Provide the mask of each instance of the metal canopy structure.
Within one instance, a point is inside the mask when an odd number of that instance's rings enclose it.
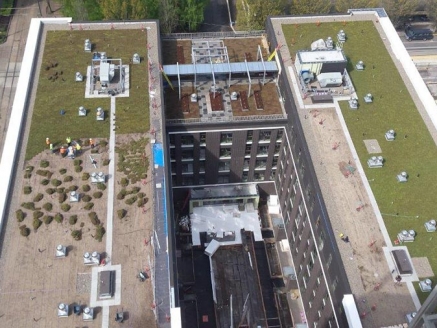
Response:
[[[179,99],[181,99],[181,76],[194,76],[194,83],[197,84],[197,76],[212,76],[214,86],[216,83],[216,74],[223,74],[229,75],[229,84],[230,86],[232,74],[247,74],[249,81],[249,96],[251,92],[251,74],[263,73],[263,84],[265,84],[265,78],[267,73],[274,73],[279,71],[275,61],[264,61],[262,54],[261,48],[258,44],[257,55],[257,61],[247,61],[247,57],[243,62],[229,62],[229,57],[227,49],[222,40],[193,40],[191,52],[192,64],[179,64],[178,62],[174,65],[164,65],[163,68],[165,76],[177,76],[179,88]]]

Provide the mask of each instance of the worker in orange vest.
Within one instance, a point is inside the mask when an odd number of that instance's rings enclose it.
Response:
[[[51,143],[49,138],[47,136],[46,141],[46,145],[49,146],[50,146]]]
[[[89,140],[90,146],[92,149],[94,148],[95,144],[94,145],[94,141],[91,137]]]
[[[65,157],[66,153],[67,150],[65,146],[62,146],[60,149],[60,153],[62,157]]]

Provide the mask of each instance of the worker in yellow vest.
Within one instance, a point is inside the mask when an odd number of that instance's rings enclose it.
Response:
[[[66,141],[69,147],[71,144],[71,137],[67,137],[66,140]]]

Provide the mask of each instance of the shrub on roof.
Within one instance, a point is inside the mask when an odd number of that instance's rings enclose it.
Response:
[[[24,212],[20,209],[15,212],[16,213],[16,217],[18,222],[22,222],[25,218],[26,217],[26,213]]]
[[[29,236],[30,232],[30,230],[26,225],[22,225],[18,228],[20,229],[20,234],[24,237],[25,237]]]
[[[70,216],[69,220],[69,224],[71,225],[75,225],[78,219],[77,215],[74,215]]]
[[[63,215],[61,213],[57,213],[54,218],[54,220],[58,223],[62,223],[63,221]]]
[[[33,199],[34,202],[38,202],[42,200],[44,196],[42,193],[38,193]]]

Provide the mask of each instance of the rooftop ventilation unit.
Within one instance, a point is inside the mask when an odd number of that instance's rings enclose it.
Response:
[[[79,193],[78,193],[75,191],[71,191],[70,194],[69,201],[72,202],[79,202]]]
[[[234,92],[232,92],[230,97],[232,101],[234,101],[238,100],[238,94],[235,90]]]
[[[133,64],[139,64],[141,63],[141,59],[138,53],[135,53],[133,56],[132,60]]]
[[[193,93],[190,98],[191,102],[196,103],[198,101],[198,97],[197,94]]]
[[[354,110],[358,109],[358,99],[354,98],[352,98],[348,101],[350,109],[354,109]]]
[[[412,242],[415,240],[415,236],[416,234],[414,230],[402,230],[398,235],[398,240],[401,242]]]
[[[94,318],[94,308],[90,307],[85,307],[83,310],[83,321],[92,321]]]
[[[84,43],[84,51],[87,52],[91,52],[92,50],[92,45],[90,40],[88,39],[86,39]]]
[[[432,219],[424,223],[427,232],[435,232],[436,230],[436,220]]]
[[[419,281],[419,285],[422,292],[431,292],[432,288],[432,283],[431,279],[424,279],[426,280]]]
[[[82,106],[81,105],[78,109],[78,116],[82,116],[82,117],[87,115],[87,110]]]
[[[395,139],[395,131],[393,130],[389,130],[385,133],[385,137],[387,141],[394,141]]]
[[[345,42],[346,40],[346,32],[345,34],[344,30],[340,30],[337,35],[337,38],[339,42]]]
[[[369,168],[382,168],[384,160],[382,156],[372,156],[367,162]]]
[[[67,256],[67,247],[63,245],[59,244],[61,245],[57,245],[56,250],[55,257],[58,258],[63,258]]]
[[[328,37],[325,41],[326,47],[327,49],[332,50],[334,47],[334,43],[331,37]]]
[[[364,102],[367,103],[371,103],[373,102],[373,98],[372,94],[369,93],[365,95],[364,98]]]
[[[364,62],[362,61],[358,61],[358,62],[355,66],[356,70],[360,71],[364,70],[365,66],[364,67]]]
[[[407,172],[404,171],[397,175],[397,178],[398,182],[402,182],[403,183],[408,181],[408,176]]]
[[[314,78],[314,76],[312,72],[307,71],[303,71],[301,74],[302,79],[305,84],[307,84],[311,83],[311,82]]]
[[[83,256],[83,261],[85,265],[99,265],[100,263],[100,254],[97,252],[92,252],[92,254],[88,253],[90,252],[85,252]]]
[[[98,107],[96,110],[96,120],[99,121],[103,121],[105,117],[104,112],[101,107]]]
[[[76,72],[75,79],[76,82],[81,82],[83,81],[83,77],[81,73],[80,72]]]
[[[58,306],[58,310],[57,311],[58,317],[68,317],[69,313],[69,305],[64,303],[60,303]]]

